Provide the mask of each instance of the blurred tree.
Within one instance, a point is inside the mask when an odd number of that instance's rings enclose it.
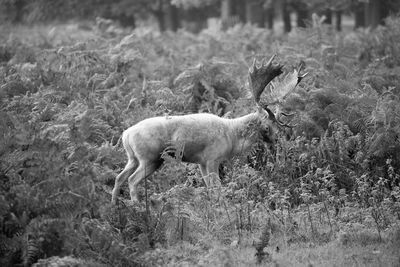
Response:
[[[321,16],[324,15],[325,19],[324,23],[331,25],[333,22],[335,17],[335,26],[336,30],[340,31],[342,27],[341,25],[342,21],[342,15],[344,11],[350,13],[350,9],[354,1],[342,0],[311,0],[307,1],[305,0],[301,0],[296,2],[303,3],[300,6],[300,10],[303,15],[303,21],[299,21],[301,25],[301,23],[307,20],[310,13],[316,13]],[[298,3],[295,4],[299,5]],[[307,7],[303,6],[306,5]],[[307,9],[307,14],[306,12]]]
[[[219,16],[220,9],[219,5],[221,5],[220,0],[171,0],[171,4],[179,8],[181,18],[183,19],[184,28],[192,32],[198,33],[202,29],[207,26],[207,19],[210,17],[215,16],[213,17]]]
[[[306,2],[299,0],[297,1],[292,1],[292,5],[297,15],[297,21],[296,19],[297,25],[297,27],[301,27],[304,28],[307,26],[306,23],[310,18],[309,15],[309,7],[308,7]]]
[[[290,13],[291,13],[290,1],[286,0],[282,0],[281,3],[281,9],[282,17],[284,25],[284,32],[288,33],[289,32],[290,32],[292,28],[291,21]]]
[[[235,0],[234,3],[235,14],[237,14],[239,16],[240,20],[242,23],[246,23],[246,1],[244,0]]]
[[[386,16],[388,11],[384,6],[384,1],[374,0],[367,0],[369,1],[365,1],[364,5],[365,11],[364,10],[365,16],[364,14],[365,20],[365,24],[374,28],[383,23],[383,20]]]
[[[369,26],[374,27],[384,23],[384,18],[400,10],[400,0],[387,0],[383,1],[375,0],[283,0],[162,0],[88,0],[84,1],[74,0],[65,1],[59,0],[0,0],[0,21],[13,23],[28,22],[40,22],[56,20],[61,21],[77,18],[92,19],[97,16],[108,18],[119,21],[122,26],[136,26],[137,20],[146,19],[153,16],[156,20],[161,31],[168,30],[176,31],[184,23],[194,23],[197,32],[206,25],[207,18],[213,16],[220,16],[222,23],[231,26],[240,22],[249,22],[264,27],[273,28],[275,11],[278,7],[283,18],[285,32],[291,31],[291,23],[290,14],[294,11],[297,15],[297,26],[304,27],[311,13],[315,12],[326,17],[325,23],[331,24],[335,21],[335,29],[341,30],[341,17],[343,13],[354,13],[355,23],[355,28]]]
[[[325,23],[332,24],[332,13],[334,13],[336,21],[335,26],[336,30],[341,30],[341,17],[343,13],[353,13],[355,21],[355,28],[364,27],[370,27],[374,28],[380,24],[384,24],[384,20],[388,15],[397,13],[400,9],[400,0],[387,0],[383,1],[375,0],[350,0],[352,1],[344,0],[299,0],[308,6],[308,9],[321,15],[324,14],[326,17]]]
[[[332,24],[332,13],[333,13],[331,9],[329,8],[328,8],[323,11],[323,15],[324,15],[326,19],[325,20],[323,23],[328,24]]]
[[[16,23],[20,22],[20,18],[22,15],[22,7],[17,8],[17,6],[16,1],[12,0],[0,0],[0,22],[11,22]]]
[[[113,1],[115,2],[110,1],[101,1],[97,1],[97,3],[92,3],[97,6],[98,10],[98,15],[105,18],[115,20],[113,21],[118,21],[121,25],[125,27],[129,26],[135,28],[136,26],[137,15],[139,10],[143,10],[142,6],[137,3],[133,4],[132,5],[132,1],[127,0]]]
[[[342,10],[338,10],[335,12],[336,20],[335,27],[337,31],[341,31],[342,29],[342,15],[343,11]]]
[[[271,0],[267,0],[264,4],[265,12],[267,27],[268,29],[272,30],[274,25],[275,12],[275,8],[277,1]]]
[[[265,16],[266,14],[264,10],[264,1],[254,0],[250,1],[246,1],[246,7],[245,5],[246,15],[246,22],[253,24],[254,24],[260,27],[264,27],[265,25]]]
[[[359,1],[352,1],[352,5],[351,8],[354,14],[355,22],[355,28],[365,27],[365,20],[364,7],[364,3],[363,3]]]
[[[355,15],[355,28],[362,27],[370,27],[375,28],[380,24],[384,24],[384,20],[387,16],[395,14],[400,11],[400,0],[388,0],[384,1],[374,0],[352,0],[352,9]]]
[[[180,22],[181,18],[179,9],[168,1],[165,11],[166,13],[166,25],[168,29],[173,31],[177,31],[180,26]]]
[[[233,0],[221,0],[221,22],[223,26],[223,28],[226,28],[230,26],[228,22],[233,15]]]
[[[226,29],[238,23],[245,23],[245,22],[254,24],[260,27],[265,27],[267,21],[268,28],[272,29],[274,16],[274,8],[279,2],[275,0],[247,0],[249,1],[241,0],[208,0],[204,1],[194,0],[172,0],[172,4],[179,6],[187,10],[208,8],[209,13],[205,17],[205,19],[216,14],[210,9],[219,10],[222,24],[222,28]]]
[[[152,15],[156,19],[160,31],[170,30],[175,31],[180,27],[180,15],[177,6],[173,5],[171,0],[121,0],[117,1],[107,0],[89,0],[96,2],[106,2],[108,7],[105,14],[103,11],[102,15],[106,17],[120,22],[124,26],[135,26],[136,18],[145,19]]]
[[[65,1],[59,0],[0,0],[0,20],[11,22],[42,22],[55,20],[62,21],[77,18],[92,19],[99,16],[117,21],[123,26],[128,26],[135,27],[137,18],[141,19],[145,19],[152,15],[157,19],[160,30],[171,30],[176,31],[180,24],[180,14],[177,6],[172,4],[172,0],[104,0],[88,0],[84,1],[74,0]]]
[[[155,17],[157,19],[158,25],[160,31],[164,31],[167,29],[166,26],[166,22],[165,11],[167,7],[167,5],[169,5],[171,4],[166,2],[170,0],[154,0],[152,1],[148,1],[148,6],[151,12]]]

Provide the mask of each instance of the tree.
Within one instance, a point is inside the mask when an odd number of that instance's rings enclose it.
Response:
[[[208,17],[213,16],[220,16],[220,9],[219,5],[221,5],[220,0],[172,0],[171,4],[179,8],[179,13],[182,20],[185,25],[185,28],[191,31],[196,33],[206,26],[206,22]]]
[[[222,24],[224,24],[232,17],[233,13],[233,0],[221,0],[221,9],[220,7],[221,13],[221,20]]]
[[[180,26],[180,13],[178,8],[170,3],[168,3],[166,7],[166,22],[167,28],[173,31],[177,31]]]
[[[391,12],[394,13],[398,12],[400,8],[400,0],[388,0],[384,1],[374,0],[354,0],[350,1],[346,0],[330,0],[326,1],[322,0],[302,0],[303,3],[307,3],[308,9],[319,14],[324,14],[326,17],[326,23],[332,24],[331,13],[334,12],[336,20],[335,26],[337,30],[341,30],[341,17],[343,12],[353,13],[355,21],[355,28],[364,27],[370,27],[375,28],[380,24],[384,24],[384,18],[388,16]]]
[[[246,9],[245,7],[246,13],[246,22],[253,24],[254,24],[260,27],[264,27],[265,23],[265,14],[264,10],[263,1],[254,0],[252,1],[246,1]]]
[[[295,1],[293,4],[293,6],[297,14],[297,27],[301,27],[305,28],[307,26],[306,23],[308,19],[309,21],[309,9],[307,6],[307,4],[301,1]]]
[[[275,9],[275,2],[277,1],[270,0],[268,1],[266,1],[264,5],[265,9],[265,14],[266,18],[267,26],[268,29],[272,30],[274,25]]]
[[[386,9],[383,6],[383,2],[378,0],[368,0],[364,5],[365,10],[364,11],[365,24],[372,27],[372,28],[376,28],[378,25],[383,23],[383,18],[385,18]]]
[[[364,7],[364,3],[358,2],[360,1],[355,1],[352,5],[352,10],[354,14],[355,20],[355,28],[365,27],[365,18]]]
[[[284,30],[286,33],[290,32],[292,27],[291,24],[290,12],[290,8],[289,4],[287,0],[282,0],[281,3],[281,7],[282,17],[284,25]]]
[[[342,12],[344,11],[340,10],[337,10],[335,13],[336,20],[335,27],[337,31],[341,31],[342,29]]]
[[[300,2],[307,5],[307,8],[302,8],[308,10],[308,13],[316,13],[321,16],[324,15],[325,19],[324,23],[332,25],[335,17],[335,26],[336,30],[341,31],[342,15],[344,11],[349,11],[353,4],[351,1],[345,0],[311,0],[307,1],[305,0],[301,0]]]

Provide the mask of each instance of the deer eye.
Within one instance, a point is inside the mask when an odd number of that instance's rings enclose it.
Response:
[[[270,135],[271,133],[271,129],[269,125],[262,125],[261,129],[261,133],[263,137],[266,137]]]

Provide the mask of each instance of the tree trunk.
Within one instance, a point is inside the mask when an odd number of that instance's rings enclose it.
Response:
[[[14,3],[16,10],[16,16],[15,14],[14,22],[18,23],[22,22],[23,18],[23,10],[26,4],[24,0],[16,0]]]
[[[165,17],[165,15],[163,5],[163,0],[157,0],[157,1],[153,6],[151,10],[156,19],[158,24],[159,30],[160,31],[162,32],[166,30]]]
[[[336,19],[335,23],[335,27],[337,31],[341,31],[342,29],[342,10],[337,10],[335,13]]]
[[[246,1],[246,22],[248,23],[255,24],[259,27],[264,27],[265,25],[265,15],[264,11],[263,2],[261,1]]]
[[[253,20],[252,15],[253,17],[252,8],[252,3],[250,1],[246,1],[245,4],[245,11],[246,23],[253,23],[254,18]]]
[[[274,22],[274,7],[272,6],[268,8],[267,8],[265,12],[265,14],[267,22],[267,27],[269,30],[273,30]]]
[[[157,20],[158,25],[159,29],[159,31],[164,32],[166,30],[165,19],[164,13],[163,11],[159,11],[154,13]]]
[[[286,33],[290,32],[292,28],[291,23],[290,13],[288,4],[287,4],[286,0],[282,0],[281,4],[282,12],[282,17],[284,25],[284,30]]]
[[[170,4],[172,3],[168,2],[166,7],[165,14],[165,19],[166,19],[165,23],[167,27],[167,29],[172,31],[176,32],[180,26],[180,20],[179,11],[177,7]]]
[[[225,30],[232,26],[230,22],[230,18],[232,17],[233,13],[233,0],[222,0],[221,3],[221,22],[222,30]]]
[[[135,18],[133,14],[129,15],[129,16],[125,14],[120,14],[122,15],[112,17],[112,19],[113,19],[120,22],[121,26],[125,27],[129,27],[136,28],[136,22]]]
[[[306,26],[306,22],[308,18],[308,10],[306,5],[301,3],[299,3],[296,8],[297,18],[297,27],[301,27],[305,28]]]
[[[212,16],[217,17],[221,15],[219,9],[217,13],[216,11],[215,13],[215,8],[213,9],[209,9],[205,7],[200,7],[202,8],[191,8],[186,10],[184,9],[179,10],[179,14],[181,26],[190,32],[194,33],[198,33],[207,26],[207,17],[211,15]]]
[[[366,25],[375,28],[380,24],[383,22],[382,19],[382,1],[376,0],[369,0],[369,1],[365,6],[365,13]]]
[[[255,24],[259,27],[264,28],[265,26],[265,11],[263,6],[263,2],[261,1],[259,1],[255,3],[254,2],[252,10],[254,15],[255,20]]]
[[[246,1],[242,0],[235,0],[234,3],[233,7],[234,11],[234,14],[238,15],[241,22],[244,23],[246,22]]]
[[[327,9],[325,10],[323,15],[325,15],[326,19],[324,21],[325,24],[330,24],[331,26],[332,22],[332,11],[331,9]]]
[[[355,26],[354,26],[356,29],[361,27],[365,27],[365,22],[364,3],[358,3],[354,8],[355,22]]]
[[[222,21],[227,20],[232,16],[233,6],[233,1],[231,0],[222,0],[221,3],[221,19]]]

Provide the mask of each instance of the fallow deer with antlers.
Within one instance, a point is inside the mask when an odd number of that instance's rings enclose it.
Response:
[[[218,174],[219,166],[221,162],[234,156],[246,152],[252,145],[260,140],[273,145],[277,138],[276,134],[277,126],[289,126],[278,119],[268,106],[272,104],[276,104],[287,96],[301,80],[305,75],[299,77],[299,69],[287,74],[285,78],[277,83],[271,82],[276,77],[282,74],[283,65],[273,64],[274,54],[267,63],[264,59],[259,65],[255,59],[249,70],[249,83],[257,108],[255,112],[244,116],[232,119],[223,118],[212,114],[202,113],[177,116],[169,116],[148,118],[123,131],[122,142],[128,157],[128,161],[122,172],[116,177],[115,184],[112,194],[112,203],[116,203],[117,197],[121,184],[128,178],[131,201],[137,201],[137,185],[144,178],[152,174],[163,162],[162,154],[167,150],[174,148],[179,151],[182,161],[199,165],[203,178],[212,173]],[[268,103],[260,103],[260,96],[268,84]],[[208,180],[204,179],[206,186],[210,185]],[[288,114],[280,113],[287,116]]]

